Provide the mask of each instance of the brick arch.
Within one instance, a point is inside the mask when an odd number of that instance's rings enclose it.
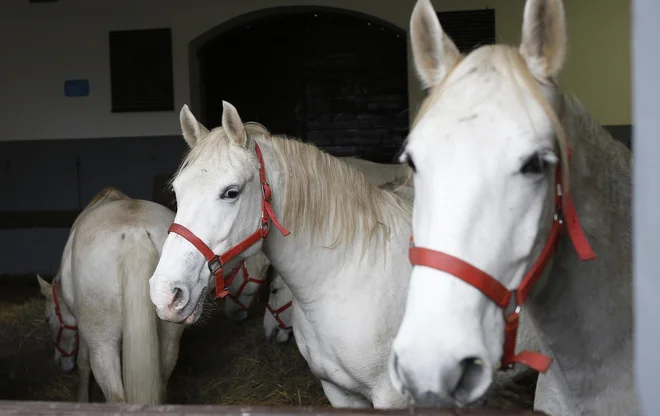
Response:
[[[245,120],[260,121],[273,131],[302,137],[339,156],[353,155],[380,162],[392,162],[408,130],[408,81],[406,31],[392,24],[362,13],[327,7],[282,7],[245,14],[213,28],[192,41],[189,46],[192,108],[210,128],[220,124],[221,100],[225,99],[234,103]],[[230,63],[222,59],[222,55],[238,57]]]

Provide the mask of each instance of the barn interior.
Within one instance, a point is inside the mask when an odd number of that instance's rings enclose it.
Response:
[[[176,200],[168,184],[187,150],[179,125],[179,112],[185,103],[207,128],[221,125],[223,99],[232,103],[246,121],[258,121],[272,132],[300,138],[335,156],[353,156],[380,163],[394,163],[424,94],[413,71],[407,27],[414,0],[390,1],[317,0],[304,3],[287,0],[243,0],[234,3],[209,0],[99,0],[22,0],[0,4],[1,46],[0,84],[2,88],[0,151],[0,400],[75,401],[78,374],[60,372],[53,362],[53,340],[44,320],[44,301],[35,275],[51,280],[57,271],[71,225],[93,196],[106,187],[115,187],[133,198],[151,200],[176,210]],[[232,322],[223,315],[222,300],[209,300],[213,306],[199,323],[184,331],[178,363],[168,387],[167,404],[198,404],[330,407],[317,378],[312,375],[293,339],[281,344],[266,341],[262,325],[268,291],[266,286],[244,322]],[[632,132],[630,77],[630,0],[583,0],[565,1],[571,41],[566,67],[560,81],[563,88],[579,97],[591,113],[617,139],[630,148]],[[494,42],[518,43],[523,0],[433,0],[444,29],[463,53]],[[536,379],[535,375],[492,399],[492,408],[532,409]],[[105,401],[97,385],[93,387],[92,401]]]

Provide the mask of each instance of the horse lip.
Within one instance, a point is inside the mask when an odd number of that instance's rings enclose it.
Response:
[[[180,324],[184,323],[190,316],[201,311],[203,303],[205,299],[206,291],[204,287],[199,294],[196,301],[194,305],[190,310],[190,312],[185,314],[186,315],[181,314],[180,316],[181,318],[175,321],[171,321]],[[194,322],[186,325],[193,324],[199,320],[199,313]]]

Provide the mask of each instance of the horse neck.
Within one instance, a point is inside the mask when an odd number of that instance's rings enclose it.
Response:
[[[391,215],[398,219],[390,225],[396,236],[383,254],[374,254],[370,251],[365,254],[361,249],[363,234],[361,229],[356,232],[355,237],[335,242],[334,237],[337,230],[330,217],[320,230],[310,231],[303,221],[296,221],[285,216],[286,204],[305,203],[301,201],[285,201],[287,193],[286,187],[300,185],[289,183],[289,179],[298,182],[303,181],[308,192],[299,193],[300,198],[321,198],[320,192],[330,192],[333,187],[328,184],[323,167],[313,174],[305,174],[301,166],[308,162],[305,157],[319,157],[320,149],[305,154],[298,153],[289,160],[290,154],[285,154],[287,146],[278,145],[277,141],[288,140],[272,136],[271,141],[258,141],[265,159],[267,177],[272,189],[274,210],[282,224],[292,232],[286,238],[271,224],[269,235],[264,244],[263,250],[274,268],[282,277],[291,290],[297,302],[303,304],[312,300],[325,290],[318,288],[324,285],[341,288],[341,281],[354,278],[354,274],[349,272],[350,267],[358,268],[362,262],[384,261],[385,256],[392,256],[393,245],[398,243],[402,235],[404,246],[410,233],[410,215]],[[328,203],[341,202],[353,201],[337,196],[330,199]],[[288,149],[297,146],[309,146],[298,141],[288,144]],[[324,204],[309,203],[305,206],[310,210],[317,208]],[[365,191],[372,191],[371,187],[385,193],[371,184],[365,184]],[[330,160],[329,164],[336,163],[343,164],[338,160]],[[354,182],[345,186],[362,186]],[[400,200],[403,205],[408,201]],[[369,248],[368,240],[365,250]],[[399,198],[394,195],[388,198]],[[309,211],[304,211],[308,214],[314,214]]]
[[[552,268],[543,287],[538,288],[530,300],[530,309],[545,348],[550,351],[555,361],[551,370],[561,373],[560,378],[565,384],[565,392],[577,408],[590,409],[598,414],[630,414],[632,381],[632,309],[630,188],[630,153],[621,143],[615,142],[607,132],[591,118],[576,99],[564,96],[562,122],[572,150],[571,171],[571,186],[573,199],[584,231],[598,258],[590,261],[580,261],[566,231],[562,238],[554,258]]]

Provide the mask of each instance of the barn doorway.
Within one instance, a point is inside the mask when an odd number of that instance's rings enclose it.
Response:
[[[406,35],[403,30],[371,18],[343,11],[326,9],[286,11],[257,18],[226,30],[200,47],[198,53],[200,77],[201,119],[208,128],[221,125],[222,99],[235,105],[244,121],[258,121],[275,133],[291,135],[313,143],[336,156],[355,156],[382,163],[392,163],[408,131],[408,89]]]

